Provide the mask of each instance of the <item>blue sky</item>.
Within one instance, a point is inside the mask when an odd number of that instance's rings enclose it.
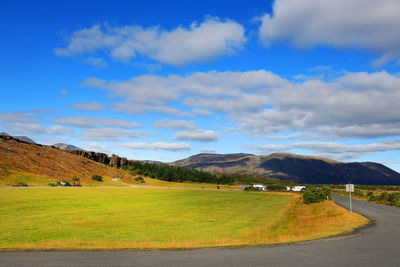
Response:
[[[276,152],[285,152],[326,157],[342,161],[376,161],[400,171],[400,56],[400,3],[395,0],[374,1],[370,0],[335,1],[331,0],[277,0],[273,1],[129,1],[34,1],[3,1],[0,5],[0,70],[1,88],[0,129],[13,135],[26,135],[43,144],[69,143],[85,149],[113,153],[133,159],[172,161],[202,152],[270,154]]]

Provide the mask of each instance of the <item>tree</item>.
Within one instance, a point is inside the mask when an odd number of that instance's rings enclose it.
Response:
[[[96,174],[92,176],[92,180],[98,181],[102,182],[100,181],[103,181],[103,177],[99,175]]]

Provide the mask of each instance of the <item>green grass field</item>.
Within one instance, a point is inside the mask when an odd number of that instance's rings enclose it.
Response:
[[[255,230],[267,228],[278,221],[282,212],[293,199],[293,195],[200,190],[185,190],[130,188],[22,188],[18,189],[0,189],[0,249],[112,249],[135,248],[173,248],[217,246],[251,243],[248,239]]]

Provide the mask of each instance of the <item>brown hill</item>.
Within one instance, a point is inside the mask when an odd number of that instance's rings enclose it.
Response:
[[[321,184],[343,184],[347,183],[364,184],[391,185],[400,185],[400,174],[389,168],[381,164],[370,162],[363,162],[345,163],[323,158],[308,156],[303,156],[285,153],[275,153],[268,156],[247,154],[239,154],[199,154],[182,160],[176,161],[170,164],[184,167],[188,167],[212,172],[238,174],[261,175],[286,180],[294,181],[298,183]]]
[[[5,135],[0,135],[0,185],[12,185],[20,183],[25,183],[29,185],[47,185],[47,183],[63,180],[71,181],[74,176],[79,178],[81,184],[86,185],[115,184],[115,185],[128,183],[129,184],[137,183],[129,173],[123,170],[111,167],[69,152],[54,147],[30,143]],[[100,175],[104,177],[104,182],[100,183],[92,180],[91,176],[95,174]],[[124,177],[116,182],[111,181],[115,177]]]

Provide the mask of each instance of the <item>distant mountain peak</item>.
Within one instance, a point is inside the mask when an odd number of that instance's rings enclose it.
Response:
[[[30,138],[26,136],[13,136],[14,138],[28,143],[36,144],[37,143]]]
[[[5,136],[9,136],[24,142],[35,144],[37,143],[35,142],[30,138],[26,136],[12,136],[5,132],[1,132],[0,135]]]
[[[400,174],[393,170],[379,163],[367,162],[361,162],[345,163],[321,157],[299,155],[287,153],[274,153],[270,155],[257,155],[239,153],[235,154],[198,154],[169,164],[218,173],[242,174],[267,176],[268,177],[294,181],[298,183],[315,184],[343,184],[347,183],[364,184],[393,185],[400,185]]]
[[[83,151],[84,150],[80,148],[73,145],[62,143],[57,143],[52,146],[56,147],[60,149],[67,150],[79,150]]]

